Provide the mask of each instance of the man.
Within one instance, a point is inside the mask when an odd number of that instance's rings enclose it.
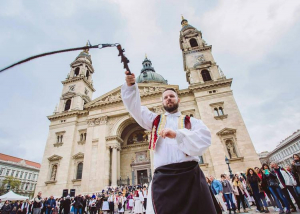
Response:
[[[65,200],[63,204],[63,211],[64,209],[63,213],[65,214],[69,214],[70,212],[70,207],[71,203],[70,196],[68,195]]]
[[[42,197],[41,199],[42,192],[38,192],[38,193],[37,197],[34,198],[33,209],[33,214],[40,214],[41,212],[42,202],[43,204]]]
[[[56,201],[53,196],[52,194],[48,200],[47,199],[46,206],[46,214],[52,214],[52,211],[53,213],[55,206],[56,208]]]
[[[294,186],[296,186],[296,181],[293,177],[288,171],[283,168],[279,167],[277,163],[273,162],[271,162],[270,166],[274,171],[276,174],[279,181],[279,185],[281,188],[284,195],[290,204],[292,208],[291,212],[295,212],[296,210],[296,208],[294,204],[291,199],[290,194],[292,195],[299,209],[300,209],[300,200],[296,193],[294,189]]]
[[[152,130],[151,138],[149,144],[149,149],[153,149],[154,159],[153,165],[155,169],[153,179],[148,189],[148,196],[153,200],[147,200],[147,214],[166,214],[170,213],[174,214],[178,213],[182,214],[189,213],[208,213],[212,214],[216,213],[210,193],[203,173],[198,164],[199,158],[203,153],[211,144],[211,137],[210,132],[201,120],[182,115],[178,110],[180,100],[174,89],[166,89],[162,95],[162,104],[167,113],[159,115],[152,112],[147,108],[142,106],[138,87],[135,83],[135,75],[126,72],[126,82],[121,88],[122,99],[125,106],[132,116],[140,126],[147,130]]]
[[[225,213],[227,213],[226,208],[226,206],[223,200],[223,193],[222,195],[223,188],[222,183],[218,180],[217,180],[212,176],[209,177],[209,178],[211,182],[211,187],[212,191],[215,196],[215,197],[222,207],[222,209],[223,209]]]
[[[143,194],[144,200],[144,204],[143,204],[146,211],[147,199],[148,191],[146,186],[144,184],[143,189]]]

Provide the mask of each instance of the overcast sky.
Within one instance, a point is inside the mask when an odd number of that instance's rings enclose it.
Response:
[[[112,0],[76,1],[72,0],[56,1],[22,1],[10,0],[1,2],[0,19],[0,68],[4,67],[32,55],[59,49],[83,46],[89,38],[92,45],[100,43],[121,43],[126,50],[126,55],[130,60],[130,67],[133,72],[139,73],[142,67],[142,62],[146,52],[155,69],[171,84],[178,84],[182,90],[188,87],[183,69],[182,53],[179,47],[179,37],[181,14],[188,20],[191,25],[202,31],[203,37],[212,48],[214,58],[223,71],[227,78],[233,78],[232,90],[257,152],[274,149],[279,142],[300,128],[299,68],[300,64],[300,0],[230,0],[211,1],[195,0],[172,0],[164,1],[154,0],[148,1]],[[60,97],[62,89],[61,81],[65,79],[70,69],[69,65],[79,53],[79,51],[44,57],[16,67],[0,74],[1,103],[0,108],[0,152],[39,162],[42,158],[50,124],[46,116],[51,115]],[[124,80],[123,68],[117,55],[117,51],[114,47],[101,50],[90,50],[95,70],[93,78],[96,91],[93,96],[94,99],[122,84]]]

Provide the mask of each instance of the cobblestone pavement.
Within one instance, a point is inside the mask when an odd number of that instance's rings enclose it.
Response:
[[[255,214],[253,213],[258,214],[260,213],[258,212],[256,212],[253,206],[252,209],[253,210],[248,210],[248,214]],[[270,214],[277,214],[280,212],[273,211],[275,210],[271,207],[269,207]],[[300,212],[298,211],[296,212],[292,212],[292,214],[296,214],[296,213],[300,214]],[[125,211],[125,214],[130,214],[130,212],[129,211]],[[243,212],[241,212],[241,214],[245,213]],[[201,212],[198,213],[201,214]]]

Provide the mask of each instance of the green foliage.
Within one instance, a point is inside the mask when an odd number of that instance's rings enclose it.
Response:
[[[10,190],[17,191],[18,191],[21,184],[21,181],[19,179],[12,176],[6,176],[2,183],[2,187],[1,188],[7,189],[3,187],[6,186],[8,183],[10,186]]]

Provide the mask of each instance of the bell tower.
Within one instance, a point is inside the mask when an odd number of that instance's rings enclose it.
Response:
[[[181,22],[182,28],[180,32],[180,37],[179,41],[183,56],[183,63],[186,74],[187,81],[190,85],[195,84],[201,84],[206,82],[219,80],[222,79],[226,79],[222,72],[219,68],[214,59],[211,51],[212,47],[211,45],[208,45],[202,37],[202,33],[194,27],[190,25],[186,19],[182,15],[182,20]]]
[[[92,63],[91,56],[89,53],[88,45],[87,43],[87,48],[80,53],[76,58],[70,65],[71,69],[64,81],[62,81],[63,86],[62,95],[59,103],[58,108],[55,109],[54,114],[59,113],[75,110],[83,110],[84,105],[92,100],[92,95],[95,90],[93,86],[93,82],[92,77],[94,70]]]

